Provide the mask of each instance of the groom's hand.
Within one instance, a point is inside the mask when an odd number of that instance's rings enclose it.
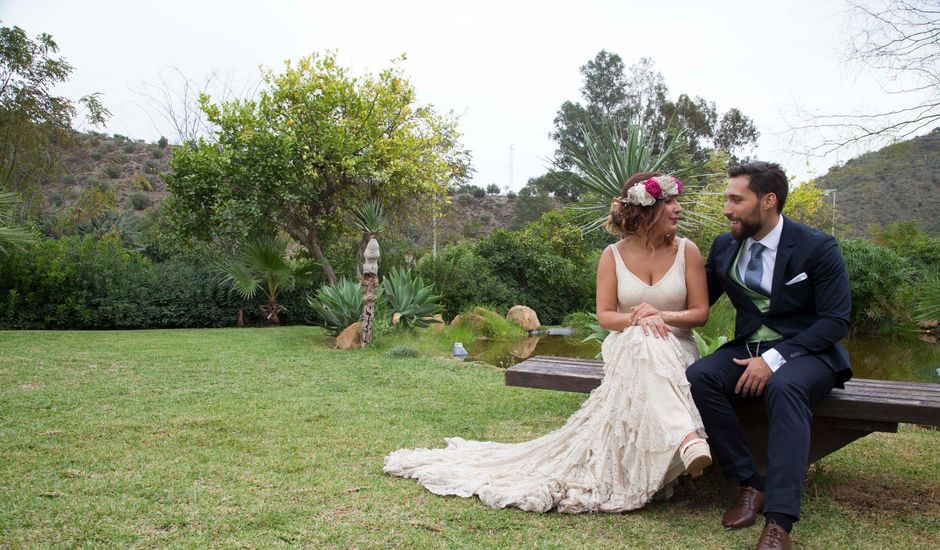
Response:
[[[737,364],[745,367],[744,372],[739,379],[735,388],[735,393],[740,394],[745,397],[758,396],[762,394],[767,382],[773,373],[762,356],[752,357],[753,358],[741,359],[734,358],[733,361]]]

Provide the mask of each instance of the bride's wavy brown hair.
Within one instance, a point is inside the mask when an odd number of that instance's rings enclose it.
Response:
[[[636,235],[645,237],[647,247],[651,247],[650,234],[650,228],[656,225],[661,219],[664,213],[664,201],[658,199],[652,206],[644,206],[624,203],[628,191],[635,183],[654,177],[664,175],[660,172],[639,172],[627,179],[622,188],[620,196],[612,200],[609,216],[603,228],[615,236],[624,237]],[[671,245],[675,238],[675,234],[665,236],[666,245]]]

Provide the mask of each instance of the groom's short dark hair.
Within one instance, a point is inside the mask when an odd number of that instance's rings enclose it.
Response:
[[[749,189],[761,197],[769,193],[774,193],[777,199],[777,207],[778,213],[782,212],[788,192],[788,182],[784,171],[778,164],[759,161],[753,161],[733,166],[728,169],[728,175],[732,178],[744,175],[749,176]]]

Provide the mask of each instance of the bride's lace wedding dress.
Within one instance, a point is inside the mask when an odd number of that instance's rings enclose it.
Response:
[[[685,471],[677,453],[681,442],[693,430],[704,436],[701,419],[693,403],[684,369],[698,356],[689,330],[675,328],[666,339],[644,334],[640,327],[630,327],[620,332],[611,332],[602,345],[605,379],[561,428],[534,440],[514,444],[473,441],[448,437],[446,449],[401,449],[385,457],[384,471],[397,476],[416,478],[420,484],[437,495],[478,496],[482,502],[495,507],[514,506],[527,511],[545,512],[553,509],[565,513],[630,511],[645,506],[655,494]],[[631,306],[644,302],[666,312],[686,309],[685,260],[685,239],[680,239],[675,263],[661,280],[651,286],[638,279],[625,265],[614,246],[619,310],[628,311]]]

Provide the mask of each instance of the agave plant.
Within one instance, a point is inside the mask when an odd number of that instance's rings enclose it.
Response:
[[[392,314],[396,313],[400,315],[399,322],[406,327],[413,326],[426,327],[431,323],[436,321],[429,319],[441,311],[439,301],[441,297],[433,294],[433,284],[425,285],[423,280],[420,276],[414,277],[410,269],[394,269],[383,279],[381,287]]]
[[[563,170],[558,166],[551,172],[551,176],[580,190],[581,197],[578,203],[569,207],[581,211],[585,221],[581,231],[588,232],[600,228],[607,219],[612,199],[620,195],[624,182],[637,172],[668,172],[668,162],[681,144],[682,132],[674,135],[665,143],[661,152],[656,153],[652,142],[637,125],[629,124],[624,129],[612,122],[598,127],[589,125],[582,127],[582,135],[585,143],[584,152],[573,152],[568,155],[568,159],[575,168],[571,171]],[[700,212],[690,209],[683,214],[683,225],[722,224],[714,213]],[[684,194],[693,198],[696,193],[695,186],[687,185]]]
[[[18,247],[31,241],[31,235],[22,229],[7,226],[6,224],[17,201],[16,194],[11,192],[0,192],[0,255],[9,255],[8,247]]]
[[[293,289],[298,279],[309,278],[317,264],[313,262],[306,262],[294,265],[286,256],[287,238],[275,236],[267,236],[250,239],[241,244],[236,258],[218,263],[216,268],[222,275],[220,286],[227,286],[247,300],[253,299],[259,289],[266,297],[266,303],[263,307],[268,327],[280,325],[278,314],[286,309],[276,301],[282,292]]]
[[[359,320],[362,314],[363,304],[361,285],[357,282],[350,281],[343,277],[336,283],[323,285],[316,294],[308,296],[307,301],[321,319],[329,334],[336,336],[343,330]]]

